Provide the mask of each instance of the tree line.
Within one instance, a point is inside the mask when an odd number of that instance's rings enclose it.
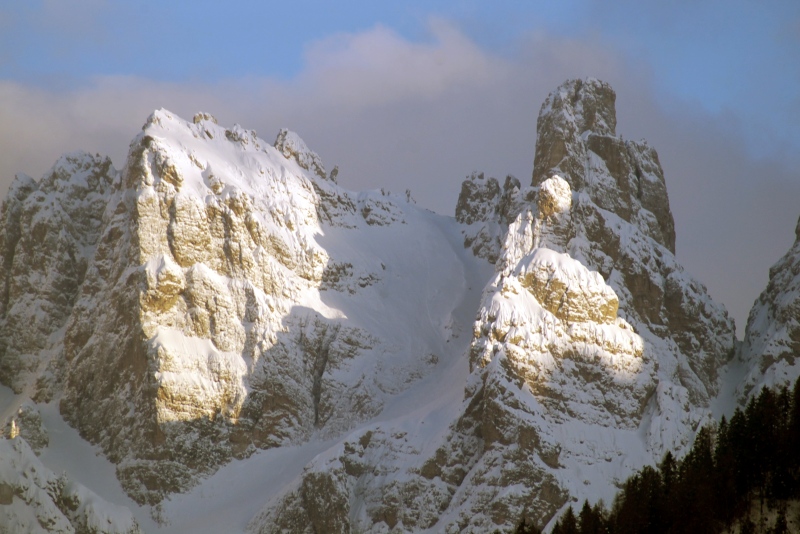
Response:
[[[669,534],[720,533],[738,523],[740,534],[784,534],[789,532],[786,517],[786,505],[791,500],[800,498],[800,379],[791,390],[784,387],[778,390],[765,388],[749,402],[744,410],[737,408],[730,421],[723,417],[718,424],[704,427],[699,431],[688,454],[679,460],[669,451],[657,467],[647,466],[627,479],[609,511],[601,503],[591,507],[586,501],[577,515],[571,506],[559,519],[552,530],[552,534]],[[753,523],[749,513],[753,505],[777,510],[777,518],[771,526]],[[542,530],[523,518],[513,532],[517,534],[539,534]]]

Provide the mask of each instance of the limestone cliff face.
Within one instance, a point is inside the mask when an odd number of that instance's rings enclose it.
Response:
[[[108,197],[117,186],[117,174],[109,159],[82,153],[74,153],[62,157],[38,183],[24,175],[17,176],[0,211],[0,250],[2,254],[2,297],[0,301],[0,381],[18,393],[27,389],[30,395],[35,395],[34,382],[40,380],[41,389],[53,380],[55,369],[48,366],[52,360],[60,359],[60,339],[77,297],[78,290],[84,279],[102,228],[102,220]]]
[[[19,178],[3,206],[4,291],[0,361],[1,379],[16,391],[39,402],[58,401],[63,417],[114,461],[124,489],[139,503],[157,504],[170,492],[182,491],[229,459],[247,457],[255,451],[337,434],[380,410],[386,399],[420,377],[436,358],[433,347],[401,341],[406,332],[420,327],[401,323],[413,315],[397,310],[385,311],[377,294],[404,282],[392,269],[408,270],[411,257],[392,263],[378,243],[397,238],[409,240],[421,230],[406,224],[399,200],[380,193],[351,194],[326,177],[321,161],[295,133],[281,130],[274,147],[238,125],[225,130],[209,114],[198,114],[191,123],[162,110],[155,112],[131,144],[125,168],[118,174],[106,159],[84,155],[66,156],[41,182]],[[450,276],[445,268],[433,278]],[[359,362],[369,356],[368,369]]]
[[[368,331],[342,323],[341,314],[319,300],[323,282],[366,286],[378,279],[360,267],[354,281],[351,263],[335,261],[316,241],[325,213],[327,225],[353,228],[365,222],[355,208],[359,201],[325,181],[321,163],[296,134],[281,131],[274,148],[239,126],[227,131],[202,114],[192,125],[162,110],[150,117],[142,133],[132,144],[118,194],[110,202],[101,238],[64,337],[66,377],[61,405],[63,415],[89,440],[100,444],[117,466],[125,490],[137,500],[154,504],[169,492],[180,491],[231,458],[247,456],[259,448],[280,446],[306,439],[311,432],[334,432],[376,412],[382,403],[374,382],[350,371],[349,362],[381,345]],[[342,397],[341,391],[352,389],[355,382],[362,382],[360,389]]]
[[[733,324],[724,309],[709,298],[704,287],[686,273],[674,257],[675,233],[657,153],[644,143],[627,142],[616,136],[615,94],[606,83],[588,80],[567,82],[550,95],[540,111],[533,179],[529,187],[510,176],[502,183],[476,172],[465,181],[456,208],[456,220],[463,225],[464,245],[497,267],[482,293],[468,354],[470,373],[465,382],[464,399],[447,428],[430,437],[425,430],[426,419],[377,424],[350,437],[311,462],[293,484],[271,500],[251,524],[253,532],[386,531],[484,532],[512,527],[522,514],[542,525],[569,499],[613,499],[616,484],[641,465],[659,461],[666,448],[679,452],[690,443],[697,428],[708,416],[708,401],[718,392],[718,369],[729,360],[734,347]]]
[[[491,196],[488,205],[479,203],[491,182],[473,176],[466,181],[459,201],[458,218],[470,225],[465,231],[467,244],[484,257],[495,259],[501,256],[502,248],[498,246],[475,248],[475,244],[489,241],[481,238],[493,228],[517,217],[517,232],[525,233],[523,248],[545,247],[568,254],[602,276],[619,296],[620,314],[670,361],[668,372],[685,387],[696,403],[703,405],[717,392],[717,370],[731,355],[733,348],[733,328],[725,310],[710,300],[702,284],[690,277],[676,261],[674,225],[669,209],[664,179],[655,150],[644,143],[625,141],[616,135],[615,94],[607,84],[591,79],[568,81],[549,96],[540,112],[532,185],[523,189],[507,181],[502,195]],[[553,198],[562,198],[570,205],[554,208]],[[561,193],[555,194],[550,182],[559,184]],[[481,204],[480,210],[466,208],[472,204]]]
[[[770,268],[768,285],[755,302],[750,312],[741,349],[740,356],[747,372],[744,379],[737,387],[738,398],[744,403],[750,395],[757,394],[763,385],[768,387],[790,385],[800,377],[800,300],[800,221],[797,222],[795,243],[784,256]]]
[[[290,483],[270,488],[249,527],[252,532],[486,532],[513,526],[522,514],[543,524],[571,499],[612,499],[618,482],[668,449],[680,453],[708,414],[708,400],[718,392],[718,371],[733,351],[733,322],[674,258],[675,238],[663,174],[653,148],[617,137],[613,90],[599,80],[568,81],[549,96],[540,113],[532,183],[525,186],[512,176],[501,182],[477,173],[465,180],[453,220],[420,209],[383,191],[356,193],[344,190],[297,134],[282,129],[272,145],[238,125],[226,129],[205,112],[187,122],[162,109],[154,113],[133,141],[123,170],[117,172],[106,159],[85,155],[65,156],[41,182],[19,177],[2,207],[0,226],[3,293],[0,302],[0,381],[17,391],[13,409],[4,414],[11,432],[45,449],[48,436],[34,403],[56,402],[64,418],[117,465],[117,475],[127,493],[140,503],[158,506],[170,493],[187,491],[226,462],[284,446]],[[785,274],[775,274],[775,285],[790,284]]]

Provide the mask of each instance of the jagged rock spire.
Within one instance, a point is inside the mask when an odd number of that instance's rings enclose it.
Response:
[[[583,189],[585,185],[585,167],[586,151],[582,138],[585,133],[612,137],[616,136],[616,111],[615,106],[616,94],[608,84],[595,79],[585,80],[568,80],[550,94],[542,105],[537,122],[537,138],[532,185],[537,185],[555,173],[563,174],[573,189]]]
[[[584,80],[569,80],[550,94],[541,108],[537,124],[537,136],[532,183],[535,187],[555,173],[565,178],[575,192],[587,192],[594,203],[631,223],[671,251],[675,253],[675,231],[663,173],[656,151],[645,142],[627,141],[616,135],[616,94],[607,83],[591,78]]]

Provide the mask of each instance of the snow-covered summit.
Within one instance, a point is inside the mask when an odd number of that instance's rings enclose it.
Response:
[[[1,364],[4,382],[29,399],[57,402],[65,419],[118,465],[118,475],[126,492],[139,502],[155,504],[169,493],[185,490],[232,458],[245,458],[259,449],[302,443],[312,436],[332,437],[380,412],[388,401],[450,356],[451,313],[467,296],[464,269],[481,269],[464,263],[455,228],[442,218],[382,192],[351,193],[325,177],[321,160],[295,134],[282,130],[274,147],[240,126],[226,129],[205,113],[188,122],[166,110],[156,110],[132,143],[124,170],[117,172],[104,160],[88,156],[67,156],[40,182],[21,178],[3,207],[7,295],[2,325],[5,334]],[[421,258],[429,268],[418,273]],[[20,326],[35,323],[40,332]],[[413,273],[414,284],[409,287],[407,273]]]
[[[524,186],[511,176],[503,184],[478,172],[466,179],[455,211],[467,248],[495,264],[495,274],[486,282],[473,330],[464,400],[447,429],[421,449],[416,446],[418,431],[393,435],[386,426],[372,427],[368,433],[356,433],[330,456],[313,461],[288,492],[272,500],[251,525],[257,532],[279,532],[290,518],[304,517],[318,530],[345,523],[369,532],[387,529],[486,532],[526,514],[541,523],[571,499],[612,499],[618,482],[643,464],[657,462],[667,448],[679,453],[690,444],[698,426],[709,419],[709,403],[718,390],[718,371],[733,353],[733,324],[722,307],[711,300],[702,285],[687,274],[674,258],[674,228],[656,152],[644,143],[629,143],[615,136],[614,92],[605,83],[589,80],[567,82],[548,97],[540,114],[532,185]],[[341,504],[325,516],[309,498]],[[321,487],[332,496],[328,501],[316,496]],[[332,524],[314,522],[317,517],[332,518]]]
[[[0,319],[0,380],[15,390],[4,413],[21,439],[37,439],[44,458],[68,458],[60,465],[85,466],[59,448],[64,438],[49,432],[56,411],[112,463],[135,517],[144,530],[286,532],[484,532],[512,526],[524,514],[543,523],[574,499],[612,499],[618,482],[642,465],[658,461],[666,448],[681,453],[709,414],[709,403],[719,389],[718,372],[733,351],[733,323],[674,258],[674,227],[658,158],[652,147],[617,137],[613,89],[591,79],[568,81],[548,97],[540,112],[532,182],[526,186],[510,175],[502,183],[477,172],[464,182],[454,219],[437,215],[381,191],[348,192],[297,134],[281,129],[272,144],[240,125],[226,128],[205,112],[187,121],[164,109],[153,112],[131,145],[123,171],[116,171],[105,158],[67,155],[40,181],[19,177],[3,205],[0,226],[4,289]]]
[[[275,148],[287,158],[291,158],[298,162],[300,166],[323,178],[327,177],[319,155],[309,149],[301,138],[295,133],[286,129],[281,129],[274,144]]]
[[[568,81],[548,96],[540,111],[532,183],[525,187],[509,176],[502,187],[497,180],[475,173],[464,182],[455,217],[464,224],[465,245],[496,264],[496,274],[485,290],[471,349],[475,375],[483,378],[467,392],[486,398],[489,390],[492,435],[503,436],[500,457],[511,466],[513,436],[534,435],[539,446],[539,458],[567,493],[580,499],[613,498],[613,481],[624,479],[637,462],[657,462],[667,448],[679,453],[689,445],[698,426],[708,420],[710,403],[719,390],[719,373],[734,352],[733,324],[723,307],[711,300],[704,286],[687,274],[674,257],[674,227],[657,153],[646,144],[626,141],[616,135],[615,93],[606,83],[592,79]],[[529,495],[527,502],[537,502],[541,512],[559,500]],[[587,480],[576,483],[576,469]]]

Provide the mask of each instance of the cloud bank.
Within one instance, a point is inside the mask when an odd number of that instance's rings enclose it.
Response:
[[[503,56],[489,53],[448,22],[434,19],[424,41],[411,41],[380,25],[362,33],[333,35],[308,47],[303,71],[290,80],[254,78],[211,83],[168,83],[133,77],[98,77],[83,86],[48,90],[0,80],[0,191],[4,191],[17,171],[40,177],[61,153],[80,149],[110,155],[116,166],[122,167],[130,140],[153,109],[164,107],[188,119],[198,110],[211,112],[224,124],[240,123],[270,141],[281,126],[296,130],[329,167],[340,165],[339,183],[355,190],[385,188],[399,193],[409,188],[419,204],[446,215],[452,215],[462,179],[476,169],[498,177],[513,174],[525,182],[531,178],[537,112],[546,95],[567,78],[594,76],[610,82],[617,92],[618,133],[628,138],[646,138],[659,152],[675,217],[678,259],[732,312],[742,334],[747,312],[766,282],[768,267],[790,247],[800,206],[800,184],[795,163],[788,156],[767,162],[752,159],[738,117],[726,112],[713,114],[687,102],[665,100],[647,63],[626,56],[600,38],[569,39],[538,32],[519,41],[514,53]]]

